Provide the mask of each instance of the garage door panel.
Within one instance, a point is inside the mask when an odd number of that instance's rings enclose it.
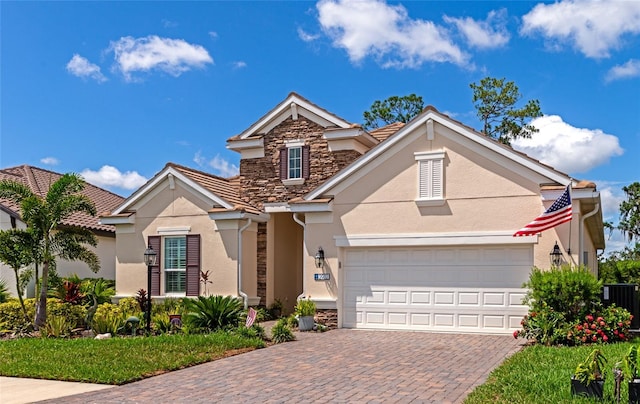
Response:
[[[509,333],[520,327],[520,322],[528,308],[521,303],[526,291],[521,288],[521,283],[527,279],[532,264],[532,247],[520,247],[514,248],[508,246],[492,248],[467,247],[351,249],[345,251],[346,262],[352,265],[344,265],[343,302],[343,327],[361,328],[456,331],[475,332]],[[529,262],[525,265],[514,265],[515,261]]]

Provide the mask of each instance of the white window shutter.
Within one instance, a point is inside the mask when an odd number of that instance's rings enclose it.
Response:
[[[431,161],[427,160],[422,160],[424,161],[419,161],[419,199],[426,199],[430,197],[429,188],[430,190],[430,183],[429,185],[430,179],[429,168]]]
[[[443,162],[442,158],[437,160],[431,160],[431,182],[430,187],[431,193],[430,198],[439,199],[443,199],[443,185],[442,187],[443,179],[443,169]]]

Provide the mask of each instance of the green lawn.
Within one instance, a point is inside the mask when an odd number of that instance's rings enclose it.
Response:
[[[264,347],[264,343],[259,339],[251,339],[224,332],[217,332],[211,334],[189,335],[168,335],[153,337],[115,338],[104,340],[78,339],[25,338],[0,342],[0,376],[10,376],[75,381],[109,384],[124,384],[168,371],[175,370],[224,357],[240,351]]]
[[[517,353],[508,359],[490,375],[486,383],[476,388],[465,400],[465,404],[486,403],[534,404],[539,403],[577,403],[600,402],[592,400],[572,397],[570,390],[570,378],[574,371],[577,364],[585,359],[595,346],[567,347],[556,347],[530,346]],[[614,403],[614,378],[611,370],[616,362],[622,362],[632,343],[618,343],[616,344],[600,345],[607,359],[607,369],[605,382],[604,401]],[[626,382],[622,382],[621,402],[626,403],[628,396]]]

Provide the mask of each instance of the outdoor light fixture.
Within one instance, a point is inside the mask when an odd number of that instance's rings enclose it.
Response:
[[[144,253],[144,261],[147,266],[147,293],[146,316],[146,325],[147,335],[150,335],[151,329],[151,282],[152,266],[156,265],[157,253],[149,246]]]
[[[556,242],[550,254],[550,261],[552,266],[560,266],[563,262],[563,256],[562,252],[559,247],[557,241]]]
[[[315,255],[315,264],[316,268],[322,268],[324,265],[325,258],[324,251],[321,246],[320,248],[319,246],[318,250]]]

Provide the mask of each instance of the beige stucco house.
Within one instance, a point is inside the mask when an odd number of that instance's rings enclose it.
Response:
[[[115,279],[115,253],[116,243],[114,226],[100,223],[97,216],[91,216],[84,213],[74,213],[63,225],[83,227],[93,232],[98,241],[97,246],[92,248],[100,260],[100,269],[98,273],[93,273],[85,263],[78,261],[57,260],[57,273],[61,276],[69,276],[75,274],[82,278],[93,277],[100,277],[111,280]],[[37,195],[45,197],[51,184],[58,180],[63,174],[27,165],[18,166],[0,169],[0,180],[8,180],[18,182],[27,186]],[[87,183],[83,192],[95,204],[97,212],[109,212],[121,204],[124,198],[111,192]],[[23,229],[27,226],[21,219],[20,207],[11,201],[0,199],[0,231],[14,228]],[[0,264],[0,279],[4,280],[13,296],[17,296],[15,274],[10,267]],[[27,291],[27,296],[34,296],[34,285],[33,280]]]
[[[171,163],[101,221],[116,227],[116,283],[119,296],[129,296],[146,287],[147,272],[142,256],[149,244],[161,257],[153,271],[153,297],[216,294],[240,296],[250,305],[268,305],[278,298],[290,312],[299,297],[309,297],[317,303],[321,319],[341,327],[495,333],[508,333],[518,328],[527,308],[520,303],[525,292],[521,287],[533,266],[549,268],[549,254],[557,241],[567,262],[597,270],[596,253],[605,246],[599,195],[595,184],[577,180],[501,144],[429,107],[406,125],[396,124],[368,132],[297,95],[293,93],[243,132],[229,139],[226,147],[240,153],[240,176],[226,179]],[[533,236],[513,237],[513,233],[546,210],[570,183],[572,190],[573,220]],[[209,272],[210,283],[201,283],[200,271]],[[318,260],[320,249],[325,259]]]

